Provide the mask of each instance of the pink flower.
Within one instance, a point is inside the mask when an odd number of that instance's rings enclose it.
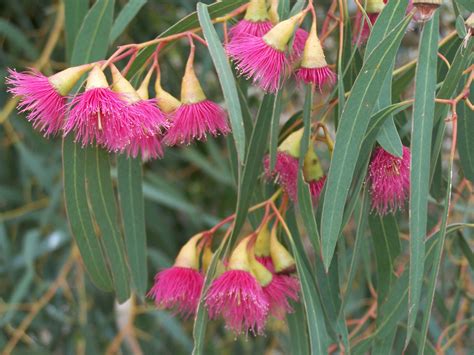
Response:
[[[374,152],[369,168],[369,175],[368,179],[370,183],[370,188],[372,203],[372,209],[381,215],[394,212],[398,209],[402,209],[409,193],[410,183],[410,151],[407,147],[403,147],[403,154],[402,158],[395,157],[387,152],[381,147],[377,147]]]
[[[283,319],[287,313],[292,313],[293,309],[288,300],[298,301],[299,297],[298,293],[300,288],[298,280],[294,277],[287,275],[273,274],[272,281],[267,286],[263,288],[265,295],[266,295],[270,305],[270,312],[276,319]]]
[[[242,34],[227,44],[226,49],[228,54],[234,61],[241,75],[244,75],[247,79],[252,78],[254,84],[268,92],[276,92],[281,86],[281,82],[285,73],[289,67],[289,63],[287,58],[285,52],[276,49],[267,44],[263,38],[247,34]]]
[[[57,134],[61,129],[63,125],[66,112],[66,97],[61,95],[46,76],[33,69],[28,72],[19,73],[14,70],[8,69],[9,75],[5,83],[10,86],[8,91],[14,95],[20,97],[18,108],[21,112],[29,111],[27,118],[32,124],[34,128],[44,133],[46,137],[52,134]]]
[[[370,28],[368,23],[365,17],[360,11],[357,11],[356,18],[354,27],[353,44],[365,44],[370,36]],[[367,14],[372,26],[374,25],[380,13],[367,13]],[[363,25],[361,31],[361,25],[362,21],[364,21]],[[360,33],[360,38],[359,36]]]
[[[169,124],[165,116],[161,111],[157,105],[157,99],[147,99],[135,102],[128,106],[128,115],[130,116],[137,134],[151,134],[160,133],[163,128],[168,128]]]
[[[306,68],[300,67],[302,68],[297,69],[296,74],[297,79],[304,82],[308,84],[314,84],[320,89],[327,83],[333,85],[336,81],[336,76],[332,70],[327,66],[319,68]]]
[[[256,260],[261,264],[268,270],[273,273],[274,273],[274,265],[271,256],[256,256]]]
[[[274,169],[270,171],[270,160],[268,154],[264,159],[264,168],[266,177],[270,179],[274,179],[286,192],[293,201],[297,201],[298,159],[295,158],[288,154],[284,152],[277,152],[276,161]]]
[[[149,292],[147,296],[154,299],[157,306],[166,309],[171,309],[180,314],[186,318],[196,313],[203,285],[204,278],[198,271],[192,268],[174,266],[158,273],[155,277],[155,282],[152,288]]]
[[[265,322],[269,309],[269,304],[263,291],[257,280],[248,271],[236,270],[230,270],[225,272],[215,280],[213,282],[206,297],[206,305],[208,309],[210,318],[214,319],[221,315],[224,319],[228,328],[238,334],[250,330],[251,332],[261,334],[264,328]]]
[[[139,152],[141,152],[142,161],[146,161],[163,157],[163,153],[164,154],[161,142],[157,135],[149,135],[144,134],[140,135],[137,135],[131,138],[130,144],[126,148],[128,156],[135,158],[138,156]]]
[[[247,34],[259,37],[263,37],[273,26],[269,20],[259,21],[253,21],[242,19],[230,29],[229,33],[229,37],[231,41],[235,38],[243,34]]]
[[[193,139],[202,140],[206,139],[207,131],[216,137],[220,133],[225,135],[231,131],[227,123],[225,111],[217,104],[209,100],[205,100],[197,103],[182,104],[175,113],[173,122],[165,137],[165,143],[169,145],[184,144],[189,144]]]
[[[122,99],[120,95],[106,87],[94,87],[74,97],[70,104],[69,118],[66,122],[64,129],[64,134],[66,135],[73,131],[75,132],[75,140],[82,142],[83,146],[96,142],[110,151],[121,151],[129,144],[132,131],[132,127],[129,118],[127,104]]]
[[[303,53],[305,46],[307,40],[309,35],[308,32],[300,28],[298,28],[295,33],[293,43],[292,52],[290,56],[290,62],[294,62],[300,59]]]
[[[313,201],[317,201],[319,198],[323,188],[326,180],[326,176],[324,176],[317,180],[313,180],[309,182],[309,187],[310,191]]]

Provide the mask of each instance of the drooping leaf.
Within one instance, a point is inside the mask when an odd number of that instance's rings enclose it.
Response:
[[[425,249],[425,239],[427,227],[428,209],[429,179],[431,143],[435,106],[435,99],[436,80],[437,50],[439,18],[439,14],[437,11],[433,18],[425,25],[420,39],[419,56],[415,79],[415,97],[412,122],[410,177],[410,262],[408,319],[406,345],[408,344],[414,327],[419,307],[423,277],[423,264]]]
[[[220,40],[212,24],[209,13],[208,6],[198,2],[197,9],[199,21],[205,38],[208,44],[208,49],[215,66],[224,96],[229,114],[232,131],[239,159],[242,164],[245,154],[246,140],[242,112],[235,80],[225,52]]]
[[[66,45],[67,57],[70,61],[74,46],[77,35],[80,29],[82,23],[86,15],[89,8],[87,1],[66,0],[64,1],[65,11],[65,25]]]
[[[336,142],[326,185],[326,189],[322,215],[321,230],[323,258],[326,269],[329,267],[341,227],[344,205],[352,178],[362,141],[368,125],[371,113],[376,103],[371,99],[381,88],[384,79],[380,73],[384,73],[390,66],[410,19],[409,17],[394,28],[374,50],[367,59],[352,89],[344,108],[336,138]]]

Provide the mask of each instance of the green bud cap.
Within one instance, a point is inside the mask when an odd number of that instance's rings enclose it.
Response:
[[[183,104],[188,104],[197,103],[205,100],[206,97],[201,86],[194,70],[193,61],[194,63],[194,54],[195,53],[191,52],[186,66],[185,73],[182,80],[181,93],[181,100]]]
[[[295,260],[286,248],[279,242],[277,238],[275,229],[273,229],[271,235],[271,239],[270,250],[272,259],[275,269],[275,273],[289,273],[294,272],[296,267]]]
[[[265,224],[259,232],[257,236],[257,237],[254,248],[255,251],[255,255],[259,257],[265,257],[270,256],[270,232],[268,226],[268,224]]]
[[[248,246],[249,237],[245,237],[247,238],[242,239],[236,247],[232,253],[229,259],[228,268],[230,270],[239,270],[244,271],[251,272],[251,267],[249,261],[247,248]]]
[[[269,11],[269,17],[272,24],[277,24],[279,21],[278,6],[279,0],[271,0],[271,3]]]
[[[198,234],[194,236],[182,247],[175,260],[174,266],[191,268],[197,270],[199,269],[199,260],[196,245],[199,240],[202,236],[202,234]]]
[[[380,13],[384,9],[385,5],[383,1],[384,0],[367,0],[366,7],[365,9],[367,13]]]
[[[323,177],[324,173],[318,157],[313,147],[310,147],[307,152],[304,159],[303,171],[304,177],[306,182],[316,181]]]
[[[64,96],[70,93],[70,92],[82,76],[84,74],[92,68],[95,64],[87,64],[79,66],[72,67],[59,72],[49,77],[48,79],[51,84],[60,94]]]
[[[285,51],[288,43],[289,42],[301,20],[304,18],[305,12],[302,12],[290,18],[275,25],[268,33],[263,36],[263,40],[271,47],[277,50],[281,51]]]
[[[268,285],[272,280],[273,276],[271,272],[263,265],[255,259],[255,257],[251,252],[251,256],[249,256],[249,260],[251,267],[251,271],[254,276],[262,287],[264,287]]]
[[[158,107],[166,114],[170,114],[176,110],[181,106],[181,102],[169,93],[162,88],[161,83],[161,76],[158,71],[155,83],[155,90],[157,102]]]
[[[244,19],[253,22],[256,22],[268,20],[268,14],[267,9],[266,0],[251,0],[248,7],[247,8],[246,13]]]
[[[111,64],[110,68],[111,70],[113,83],[112,86],[112,90],[123,95],[123,98],[130,103],[134,103],[140,101],[140,97],[136,91],[130,83],[120,72],[115,65]]]
[[[289,135],[278,147],[278,151],[283,152],[284,152],[295,158],[299,158],[300,154],[300,152],[301,140],[304,132],[302,128],[299,130],[294,132]]]
[[[88,76],[86,84],[86,90],[97,88],[108,88],[109,86],[107,79],[104,73],[100,67],[99,65],[95,65],[89,73]]]
[[[322,68],[327,66],[327,64],[322,46],[317,34],[316,23],[313,22],[307,41],[306,41],[301,64],[301,67],[310,69],[315,68]]]

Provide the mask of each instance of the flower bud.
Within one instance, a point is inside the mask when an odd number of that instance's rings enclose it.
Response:
[[[95,64],[87,64],[83,65],[69,68],[55,74],[48,78],[48,79],[51,84],[59,93],[59,94],[64,96],[68,94],[79,80],[81,76],[91,69]]]
[[[268,14],[267,9],[266,0],[251,0],[247,9],[246,12],[244,19],[253,22],[268,20]]]
[[[318,180],[325,175],[322,168],[318,157],[313,147],[310,147],[307,152],[304,159],[303,172],[305,180],[309,182],[314,180]]]
[[[254,249],[256,257],[266,257],[270,255],[270,232],[268,226],[268,224],[265,224],[259,232],[256,240]]]
[[[121,94],[122,94],[124,99],[130,103],[134,103],[140,101],[140,97],[134,88],[131,84],[120,72],[115,65],[111,64],[110,68],[111,70],[113,83],[112,86],[112,90]]]
[[[300,154],[300,150],[301,140],[304,132],[303,129],[301,129],[297,131],[290,134],[278,147],[279,152],[284,152],[291,156],[295,158],[299,158]]]
[[[169,93],[162,88],[161,83],[161,76],[158,70],[155,85],[155,89],[157,104],[164,113],[169,114],[177,110],[181,106],[181,102]]]
[[[202,234],[198,234],[194,236],[182,247],[175,260],[174,266],[179,267],[185,267],[194,269],[199,270],[199,260],[196,245],[199,240],[202,236]]]
[[[249,237],[246,237],[240,241],[238,245],[236,246],[229,259],[228,268],[230,270],[238,270],[250,272],[251,268],[249,261],[247,249],[248,245]]]
[[[258,261],[256,260],[255,256],[252,251],[249,256],[249,262],[251,266],[251,272],[257,280],[262,287],[264,287],[270,284],[272,280],[273,277],[271,272],[263,265]]]
[[[184,75],[182,80],[181,95],[181,102],[184,104],[191,104],[200,102],[205,100],[206,97],[201,86],[194,70],[193,62],[194,60],[194,56],[193,51],[188,59]]]
[[[419,18],[421,22],[425,22],[431,19],[435,11],[439,8],[442,3],[442,0],[413,0],[413,4],[416,9],[417,9],[419,16]]]
[[[278,240],[276,235],[276,231],[274,228],[271,233],[271,240],[270,249],[271,255],[275,269],[275,273],[291,273],[295,271],[296,264],[294,259],[288,251]]]
[[[305,46],[303,53],[303,58],[301,63],[301,67],[306,68],[322,68],[327,66],[327,64],[321,43],[319,39],[317,33],[316,24],[314,21],[311,30],[307,40]]]
[[[300,12],[300,13],[286,20],[279,23],[266,34],[263,39],[269,46],[277,50],[281,51],[285,51],[287,45],[294,33],[301,20],[303,19],[305,14],[304,12]]]
[[[365,9],[367,13],[380,13],[383,9],[385,6],[385,4],[383,0],[367,0],[366,7]]]
[[[202,260],[202,269],[205,274],[208,270],[212,261],[213,256],[214,258],[214,253],[213,253],[210,245],[206,244],[203,251]],[[220,275],[225,271],[225,267],[222,261],[218,260],[217,262],[215,275],[216,277]]]
[[[108,88],[109,86],[107,79],[105,75],[101,69],[99,65],[95,65],[90,72],[87,79],[86,86],[86,90],[97,88]]]
[[[275,24],[279,22],[278,6],[279,0],[271,0],[270,8],[268,12],[270,20],[273,23],[271,24]]]
[[[148,89],[150,81],[152,75],[152,71],[150,70],[145,77],[142,82],[140,86],[136,91],[139,96],[142,100],[148,100],[149,98],[149,94]]]

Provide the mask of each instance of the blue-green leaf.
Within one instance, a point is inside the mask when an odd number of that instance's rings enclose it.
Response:
[[[114,42],[120,35],[137,14],[144,5],[146,4],[147,0],[129,0],[125,6],[121,10],[113,24],[111,31],[110,38],[110,42]]]
[[[234,76],[233,74],[223,47],[219,38],[212,24],[207,5],[198,2],[197,8],[199,20],[205,38],[208,44],[208,49],[215,66],[224,96],[229,114],[232,131],[239,159],[242,164],[245,154],[246,140],[241,107]]]
[[[370,115],[375,105],[373,98],[383,85],[386,72],[390,67],[410,19],[408,16],[374,49],[367,59],[352,89],[349,97],[344,107],[336,137],[336,142],[327,181],[322,214],[321,230],[323,258],[326,269],[329,268],[341,227],[345,201],[347,196],[362,142],[370,119]]]
[[[414,327],[419,306],[423,276],[423,264],[425,249],[425,238],[427,226],[428,208],[429,180],[431,144],[435,104],[437,52],[439,15],[437,11],[433,18],[425,24],[420,40],[419,57],[415,78],[415,98],[412,122],[410,185],[410,262],[408,319],[406,345],[408,344]]]

